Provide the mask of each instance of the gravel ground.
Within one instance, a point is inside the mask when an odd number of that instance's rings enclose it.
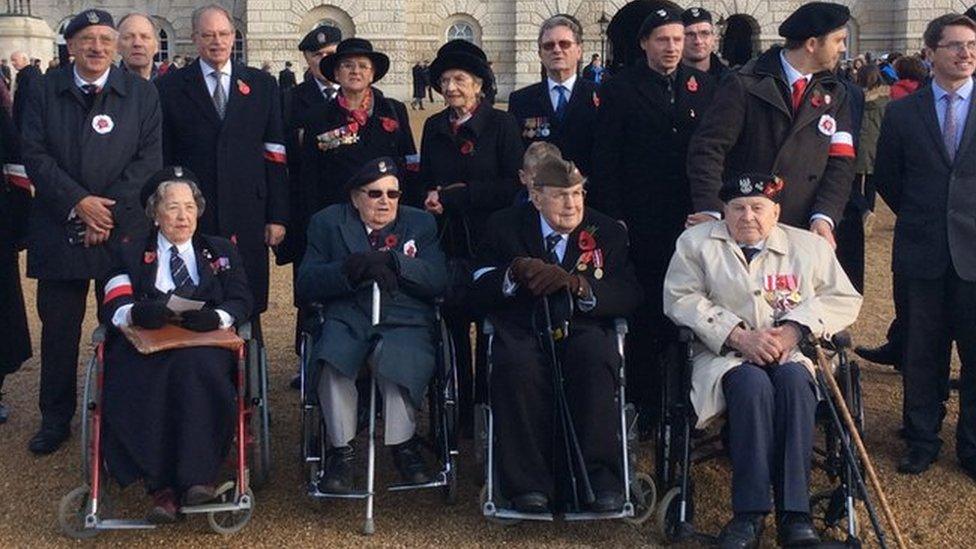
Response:
[[[312,503],[301,495],[297,457],[298,415],[296,394],[286,388],[296,363],[291,351],[293,316],[290,268],[273,269],[271,305],[264,317],[270,360],[271,405],[273,413],[273,482],[256,494],[256,509],[250,525],[233,539],[210,533],[204,519],[197,517],[157,532],[104,532],[96,539],[97,544],[128,546],[210,546],[214,545],[303,546],[326,543],[331,546],[439,546],[512,545],[551,546],[655,546],[659,541],[650,524],[639,527],[618,523],[535,523],[504,527],[488,523],[479,513],[475,480],[480,474],[469,443],[462,443],[459,504],[445,508],[437,491],[379,495],[377,502],[377,533],[368,539],[361,536],[363,505],[359,502]],[[867,445],[907,542],[913,547],[970,547],[976,531],[976,488],[953,459],[957,396],[953,394],[944,434],[947,441],[940,461],[922,477],[904,477],[894,471],[903,446],[895,434],[900,422],[901,380],[890,368],[867,363],[864,368]],[[39,420],[36,401],[40,362],[35,357],[7,381],[5,401],[13,411],[11,421],[0,429],[0,547],[39,547],[81,544],[61,536],[56,523],[56,509],[59,498],[80,483],[77,419],[70,444],[51,456],[35,459],[25,448]],[[857,341],[872,344],[882,341],[891,314],[889,269],[893,216],[883,205],[868,244],[869,285],[861,318],[852,331]],[[728,516],[729,476],[727,464],[717,460],[696,468],[697,524],[704,531],[715,533]],[[117,496],[116,514],[141,518],[147,502],[137,486]],[[25,280],[25,292],[33,336],[35,356],[39,354],[39,325],[35,312],[36,281]],[[379,482],[389,481],[393,465],[386,452],[379,452]],[[90,314],[83,333],[90,334],[95,322]],[[415,117],[412,126],[419,135],[423,118]],[[91,356],[90,345],[83,344],[82,360]],[[644,457],[638,467],[649,470],[652,466]],[[774,541],[770,527],[765,541],[770,547]]]

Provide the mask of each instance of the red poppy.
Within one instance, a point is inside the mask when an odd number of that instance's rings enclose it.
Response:
[[[579,238],[578,245],[581,251],[590,251],[596,249],[596,243],[594,238],[591,233],[583,229],[580,233]]]
[[[397,245],[398,241],[397,235],[393,234],[389,234],[386,238],[384,242],[385,247],[389,249],[393,248]]]
[[[397,120],[392,118],[384,117],[380,117],[381,124],[384,130],[390,133],[395,132],[399,128],[399,124]]]
[[[686,87],[689,92],[693,93],[698,91],[699,87],[698,83],[694,76],[691,76],[686,83]]]
[[[474,147],[474,143],[469,140],[464,140],[461,144],[460,148],[460,152],[465,155],[469,155],[473,153]]]
[[[814,107],[818,107],[822,106],[823,102],[823,100],[820,95],[813,95],[810,101],[812,106]]]
[[[592,96],[592,100],[595,107],[599,108],[600,104],[600,99],[599,95],[595,92],[593,92]]]
[[[236,234],[232,234],[229,239],[230,240],[232,244],[237,245],[237,236]]]
[[[251,90],[247,83],[240,79],[238,79],[237,84],[239,91],[242,95],[249,95]]]
[[[347,127],[349,132],[354,134],[359,132],[360,126],[357,122],[350,122]]]
[[[154,251],[146,251],[144,254],[144,259],[143,259],[145,264],[151,264],[155,262],[156,260],[156,252]]]
[[[763,189],[763,193],[766,197],[770,198],[774,198],[781,191],[784,186],[784,181],[777,177],[771,182],[766,184]]]

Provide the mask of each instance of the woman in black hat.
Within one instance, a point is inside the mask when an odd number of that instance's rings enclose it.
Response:
[[[340,85],[338,95],[326,104],[317,106],[309,112],[300,135],[302,143],[302,203],[306,205],[305,220],[324,207],[348,200],[344,185],[367,161],[380,157],[393,157],[397,162],[407,203],[420,204],[421,193],[415,184],[419,163],[406,109],[403,103],[385,96],[373,85],[384,77],[390,66],[390,60],[385,54],[374,51],[371,42],[360,38],[349,38],[339,43],[335,54],[322,59],[319,64],[323,77]]]
[[[196,233],[197,222],[206,204],[191,172],[173,166],[159,171],[143,186],[142,203],[155,226],[147,240],[124,243],[118,251],[118,267],[105,282],[101,322],[112,327],[106,339],[102,443],[107,469],[123,486],[142,479],[154,500],[147,519],[155,523],[176,521],[180,497],[184,505],[197,505],[214,499],[214,484],[228,451],[234,429],[236,389],[233,380],[235,352],[217,347],[195,347],[141,354],[120,330],[131,327],[152,331],[173,323],[198,333],[230,328],[238,321],[250,318],[253,300],[236,246],[226,239]],[[201,309],[175,314],[165,303],[174,295],[205,303]]]
[[[494,85],[494,78],[485,54],[479,47],[467,41],[453,40],[442,46],[430,67],[431,86],[444,97],[448,107],[425,122],[421,146],[421,181],[427,190],[424,208],[438,217],[443,248],[452,262],[454,288],[470,283],[470,274],[465,267],[467,261],[474,257],[490,214],[511,204],[519,188],[518,171],[521,166],[523,147],[519,126],[511,114],[492,108],[484,96]],[[469,326],[475,315],[463,303],[460,294],[448,301],[460,304],[445,311],[455,341],[458,346],[461,424],[463,431],[471,429],[472,409],[472,381],[469,360]]]

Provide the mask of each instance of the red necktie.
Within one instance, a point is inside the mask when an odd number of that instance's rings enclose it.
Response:
[[[794,112],[797,112],[801,103],[807,84],[806,78],[801,78],[795,81],[792,86],[792,103]]]

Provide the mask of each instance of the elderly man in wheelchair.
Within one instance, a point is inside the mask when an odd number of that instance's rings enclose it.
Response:
[[[118,269],[109,277],[104,289],[102,322],[115,328],[109,332],[104,352],[103,425],[101,441],[106,468],[123,486],[142,478],[154,500],[147,519],[154,523],[175,522],[180,503],[191,506],[207,503],[216,497],[214,485],[234,434],[237,390],[233,377],[237,356],[232,350],[204,344],[149,353],[138,350],[123,332],[133,328],[162,333],[161,329],[174,325],[198,333],[230,328],[251,315],[252,297],[236,246],[223,238],[196,233],[197,220],[206,205],[192,173],[177,166],[159,170],[145,185],[141,194],[142,203],[155,225],[148,239],[123,243],[118,251]],[[168,305],[177,296],[196,305],[178,314]]]
[[[572,163],[550,157],[538,165],[530,195],[531,203],[510,207],[493,215],[479,253],[473,295],[475,305],[486,313],[494,328],[490,362],[489,405],[497,428],[488,444],[498,446],[488,468],[510,508],[528,518],[561,509],[571,512],[618,513],[624,504],[624,458],[621,454],[619,403],[615,401],[620,357],[613,319],[627,316],[639,305],[643,294],[628,259],[626,229],[616,221],[584,206],[584,179]]]
[[[351,444],[357,432],[357,376],[369,365],[383,399],[384,439],[392,451],[396,467],[405,484],[422,484],[429,481],[429,473],[416,438],[416,412],[422,405],[425,390],[435,369],[435,299],[444,292],[447,280],[445,259],[437,241],[436,222],[430,214],[399,204],[401,195],[396,162],[390,157],[368,161],[347,183],[350,202],[329,207],[312,217],[308,231],[308,247],[295,282],[300,302],[322,304],[324,321],[311,352],[315,368],[310,385],[316,388],[330,448],[319,489],[322,493],[339,494],[352,492],[354,451]],[[380,322],[373,327],[371,316],[373,282],[383,291]]]
[[[692,227],[679,238],[666,278],[664,297],[665,312],[675,323],[692,328],[696,336],[691,381],[691,399],[701,428],[725,412],[728,423],[729,452],[732,464],[732,518],[722,530],[719,546],[733,548],[757,547],[767,515],[775,505],[778,541],[783,546],[811,545],[820,541],[811,521],[808,490],[818,396],[811,361],[801,354],[797,345],[809,334],[824,339],[855,322],[862,300],[845,275],[827,241],[807,231],[779,224],[779,195],[791,191],[778,177],[762,174],[747,174],[726,181],[719,192],[725,205],[724,219]]]

